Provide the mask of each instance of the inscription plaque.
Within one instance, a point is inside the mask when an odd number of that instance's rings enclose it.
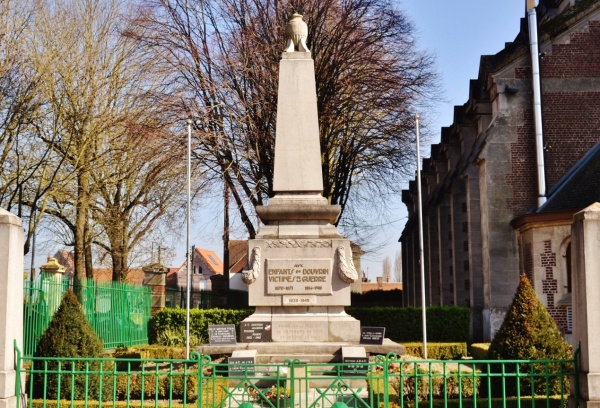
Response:
[[[211,345],[216,344],[236,344],[236,332],[234,324],[227,324],[223,325],[209,325],[209,342]]]
[[[300,296],[292,295],[285,295],[282,297],[284,306],[294,306],[313,305],[317,305],[317,297],[313,295],[303,295],[305,296],[299,295]]]
[[[328,326],[326,321],[320,321],[298,322],[283,319],[281,320],[273,321],[273,337],[274,341],[294,342],[311,341],[325,341],[328,337]]]
[[[269,295],[299,294],[322,295],[332,295],[332,263],[331,259],[267,259],[266,264],[266,288]]]
[[[228,370],[229,376],[242,375],[246,374],[251,376],[255,375],[255,361],[254,357],[228,357]]]
[[[242,342],[271,342],[271,337],[272,327],[270,322],[242,322],[240,329],[240,336]]]
[[[343,361],[344,365],[343,372],[344,375],[363,375],[367,373],[368,369],[369,357],[343,357]]]
[[[383,343],[385,331],[385,327],[361,327],[360,340],[360,344],[376,344],[380,345]]]

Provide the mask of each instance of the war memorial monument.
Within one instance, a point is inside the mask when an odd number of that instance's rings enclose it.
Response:
[[[247,321],[271,321],[273,342],[315,341],[320,342],[359,342],[360,322],[345,313],[344,306],[350,305],[350,284],[359,278],[352,261],[350,242],[339,234],[334,224],[340,212],[340,206],[330,204],[322,195],[323,188],[314,63],[305,41],[308,33],[307,27],[300,14],[294,14],[286,27],[287,44],[280,63],[276,131],[274,175],[273,185],[274,195],[265,206],[258,207],[257,212],[263,224],[255,239],[249,241],[249,265],[242,278],[249,286],[249,304],[256,307],[256,311]]]
[[[257,213],[262,223],[255,238],[248,241],[248,264],[242,274],[242,279],[249,287],[249,305],[255,307],[255,312],[242,322],[242,328],[252,323],[262,324],[270,330],[268,343],[238,344],[230,350],[258,350],[258,354],[295,352],[299,347],[306,351],[313,348],[315,353],[338,353],[341,348],[360,345],[361,323],[346,313],[344,307],[350,305],[351,284],[360,278],[353,263],[350,241],[342,236],[334,225],[340,213],[340,205],[330,205],[322,195],[323,186],[314,63],[306,43],[308,29],[300,14],[294,14],[286,27],[287,44],[280,60],[274,167],[273,194],[267,205],[257,207]],[[369,351],[378,353],[392,351],[402,355],[404,347],[386,339],[384,346]],[[201,347],[201,352],[211,354],[210,349]]]

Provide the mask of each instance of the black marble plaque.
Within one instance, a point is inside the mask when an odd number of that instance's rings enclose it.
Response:
[[[363,375],[368,372],[368,368],[369,358],[367,357],[343,357],[343,364],[344,362],[343,373],[345,375]]]
[[[360,344],[375,344],[382,345],[385,333],[385,327],[361,327]]]
[[[255,361],[254,357],[228,357],[228,370],[229,376],[236,376],[247,375],[251,376],[255,375],[255,366],[254,368]],[[253,364],[250,366],[247,364]]]
[[[272,327],[270,322],[242,322],[240,328],[240,334],[241,342],[245,343],[258,342],[270,342],[272,338],[271,335],[272,331],[271,329]]]

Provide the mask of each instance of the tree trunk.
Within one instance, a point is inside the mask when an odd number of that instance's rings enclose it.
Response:
[[[88,205],[87,188],[84,187],[85,183],[85,176],[78,176],[78,193],[76,209],[76,216],[74,236],[75,245],[74,246],[74,268],[75,277],[82,280],[85,276],[85,263],[84,259],[85,251],[85,226],[87,218],[87,209]]]
[[[85,274],[85,253],[86,247],[85,243],[86,233],[86,225],[88,221],[89,197],[89,173],[84,170],[79,170],[77,176],[77,192],[76,217],[74,235],[74,270],[75,280],[74,284],[75,292],[81,304],[84,305],[84,288],[86,275]]]
[[[92,249],[92,244],[91,233],[89,230],[89,222],[86,222],[85,229],[85,234],[86,238],[85,243],[85,269],[87,278],[94,278],[93,264]]]
[[[223,275],[225,279],[225,288],[228,292],[229,288],[229,281],[230,277],[229,270],[230,266],[229,251],[229,192],[228,183],[224,179],[224,220],[223,243]]]

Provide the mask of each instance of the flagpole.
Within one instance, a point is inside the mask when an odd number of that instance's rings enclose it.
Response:
[[[190,358],[190,315],[191,281],[191,263],[192,255],[190,249],[190,223],[191,219],[190,215],[191,189],[191,130],[192,120],[188,118],[187,127],[188,132],[187,139],[187,191],[186,224],[186,275],[187,281],[186,304],[186,358]]]
[[[417,183],[418,205],[418,214],[419,246],[419,258],[421,281],[421,293],[422,315],[423,337],[423,357],[427,360],[427,338],[426,315],[425,284],[424,254],[423,233],[422,201],[421,184],[421,167],[419,135],[419,115],[415,115],[416,141],[417,169]]]

